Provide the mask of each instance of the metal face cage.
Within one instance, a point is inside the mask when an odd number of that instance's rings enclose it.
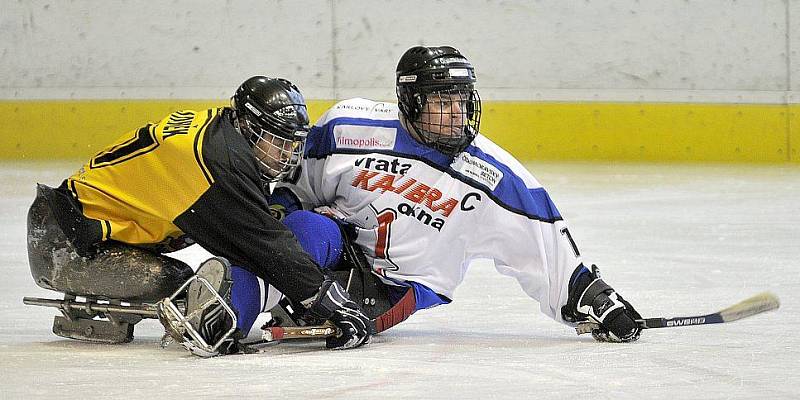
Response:
[[[481,111],[481,103],[477,90],[471,89],[450,89],[418,94],[414,94],[415,108],[418,112],[411,123],[423,143],[441,152],[452,156],[461,152],[473,141],[479,130]]]
[[[250,143],[260,167],[262,178],[265,182],[276,182],[288,175],[299,165],[304,150],[304,146],[308,131],[301,127],[292,132],[284,131],[276,134],[264,128],[251,115],[247,113],[239,118],[239,126],[246,131]]]

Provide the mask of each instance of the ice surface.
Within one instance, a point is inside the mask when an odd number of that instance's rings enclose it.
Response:
[[[800,168],[771,166],[590,164],[529,164],[530,168],[549,191],[568,223],[586,261],[603,266],[604,277],[646,316],[680,316],[716,311],[761,291],[770,290],[782,299],[782,309],[728,324],[645,331],[640,342],[623,345],[598,343],[540,315],[537,304],[525,296],[512,279],[498,275],[490,265],[474,265],[453,304],[421,312],[377,338],[362,351],[324,351],[319,344],[281,344],[260,354],[198,359],[176,346],[163,350],[157,345],[162,331],[156,320],[147,320],[137,325],[134,342],[126,345],[95,345],[60,338],[50,333],[55,309],[22,305],[22,296],[55,297],[55,293],[38,288],[30,278],[25,247],[25,217],[37,181],[55,186],[80,164],[75,162],[46,164],[10,163],[0,165],[0,246],[5,274],[0,284],[0,398],[265,398],[366,399],[389,398],[430,399],[479,398],[607,399],[694,398],[769,399],[800,398],[800,356],[798,294],[800,287]],[[189,251],[183,256],[195,261],[202,257]]]

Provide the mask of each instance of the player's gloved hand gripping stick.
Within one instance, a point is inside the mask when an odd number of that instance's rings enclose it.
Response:
[[[591,272],[581,265],[575,272],[571,278],[570,291],[567,304],[562,309],[562,318],[570,323],[589,321],[595,324],[591,332],[595,339],[602,342],[631,342],[637,340],[641,333],[641,328],[635,321],[642,318],[637,311],[612,288],[601,279],[596,265],[592,265]]]
[[[356,348],[369,343],[372,332],[372,325],[370,320],[350,298],[346,290],[337,282],[331,278],[327,278],[323,283],[317,296],[313,301],[308,309],[308,313],[316,319],[325,320],[337,329],[327,328],[323,326],[321,331],[310,333],[329,333],[326,337],[326,347],[333,349],[345,349]]]

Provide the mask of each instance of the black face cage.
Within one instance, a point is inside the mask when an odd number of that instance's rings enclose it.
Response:
[[[299,164],[304,152],[304,146],[308,131],[308,127],[294,124],[271,114],[264,114],[261,121],[249,113],[244,113],[237,118],[240,128],[244,130],[245,135],[250,143],[260,167],[262,180],[267,183],[280,181],[294,170]]]
[[[479,131],[481,112],[481,102],[477,90],[471,89],[454,89],[434,91],[426,94],[418,93],[413,95],[413,115],[406,115],[423,143],[445,154],[452,156],[462,152],[474,139]]]

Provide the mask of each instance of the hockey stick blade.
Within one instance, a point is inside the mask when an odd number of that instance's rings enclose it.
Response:
[[[673,327],[712,324],[730,322],[779,308],[780,302],[778,298],[773,294],[768,292],[764,292],[742,301],[715,313],[704,315],[684,317],[666,318],[649,318],[636,320],[642,329]],[[597,323],[587,321],[579,323],[576,327],[576,333],[581,334],[590,333],[594,330],[600,328]]]
[[[722,322],[729,322],[744,318],[764,312],[779,308],[780,302],[778,298],[773,294],[768,292],[764,292],[743,301],[718,312],[723,320]]]

